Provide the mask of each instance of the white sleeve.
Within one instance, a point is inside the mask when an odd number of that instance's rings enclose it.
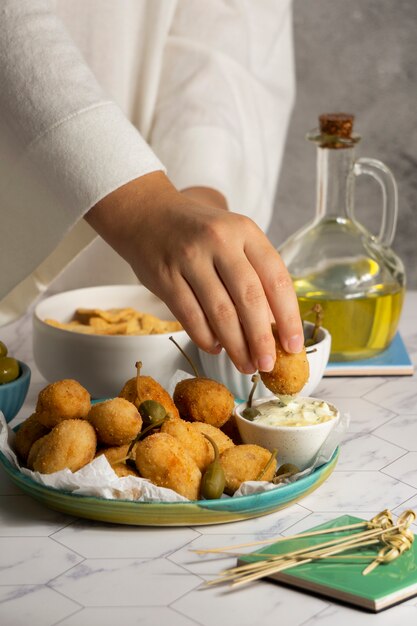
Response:
[[[63,237],[96,202],[118,187],[144,174],[164,168],[151,149],[115,104],[106,97],[62,24],[55,15],[48,0],[0,0],[0,229],[2,241],[0,248],[0,299],[35,269],[54,249]]]
[[[231,210],[249,215],[266,231],[272,214],[273,202],[286,134],[294,97],[291,4],[290,0],[210,0],[202,5],[195,0],[179,0],[166,47],[161,81],[150,143],[167,168],[169,177],[179,189],[197,185],[213,187],[225,195]]]

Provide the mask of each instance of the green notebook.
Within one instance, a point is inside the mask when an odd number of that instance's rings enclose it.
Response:
[[[268,578],[311,592],[326,596],[376,612],[401,602],[417,594],[417,542],[413,542],[412,547],[400,557],[388,564],[382,564],[365,576],[361,574],[367,562],[356,563],[335,559],[325,562],[324,560],[297,566],[268,576]],[[315,537],[293,539],[273,544],[257,551],[257,554],[268,553],[278,554],[322,543],[334,537],[349,534],[349,531],[322,535]],[[310,529],[311,531],[357,523],[362,519],[345,515]],[[239,559],[239,564],[259,560],[263,557],[247,555]],[[376,554],[381,546],[374,549],[370,546],[363,548],[363,552]]]

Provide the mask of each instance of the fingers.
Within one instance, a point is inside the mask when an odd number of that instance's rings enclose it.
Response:
[[[185,279],[178,272],[165,287],[153,290],[163,300],[194,342],[202,349],[215,355],[221,351],[221,346],[218,339],[210,328],[206,317],[195,295]]]
[[[244,254],[240,254],[226,260],[223,256],[215,257],[215,263],[220,277],[227,289],[234,305],[247,342],[252,364],[261,371],[269,371],[273,368],[276,356],[275,343],[271,330],[271,322],[269,305],[261,282],[256,272]]]
[[[246,254],[261,282],[273,315],[277,324],[281,344],[285,351],[296,354],[302,350],[304,343],[303,329],[298,304],[291,277],[278,253],[265,238],[264,242],[257,241],[255,246],[253,241],[249,241],[245,248]]]
[[[253,362],[242,325],[238,315],[237,309],[230,295],[230,286],[223,284],[212,263],[202,261],[194,265],[188,265],[184,271],[186,279],[192,288],[214,334],[225,349],[238,369],[245,373],[253,373],[257,368],[257,363]]]

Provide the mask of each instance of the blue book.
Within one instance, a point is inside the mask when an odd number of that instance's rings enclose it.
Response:
[[[371,358],[360,360],[341,362],[329,362],[325,371],[324,376],[367,376],[390,375],[413,375],[414,369],[409,355],[402,339],[398,332],[386,350]]]

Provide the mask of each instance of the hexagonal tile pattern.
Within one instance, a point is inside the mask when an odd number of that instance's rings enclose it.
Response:
[[[196,622],[180,614],[176,611],[172,609],[164,607],[135,607],[131,608],[119,607],[115,608],[109,607],[104,608],[86,608],[59,622],[59,626],[115,626],[116,623],[122,626],[145,626],[153,624],[155,626],[196,626]]]
[[[152,528],[124,527],[89,522],[79,521],[54,534],[53,538],[63,545],[67,546],[86,558],[157,558],[167,554],[190,542],[200,534],[190,529],[180,529],[168,528],[164,529]]]
[[[315,397],[324,398],[331,400],[335,400],[339,398],[360,398],[369,392],[379,388],[386,380],[381,377],[358,377],[354,379],[343,377],[324,377],[317,388],[314,392]]]
[[[341,413],[346,413],[350,415],[349,431],[354,433],[363,432],[371,432],[376,428],[384,424],[395,416],[394,412],[361,398],[345,398],[341,397],[332,400]],[[356,383],[350,383],[353,385]]]
[[[217,626],[225,624],[229,626],[275,626],[282,621],[288,626],[299,626],[308,618],[325,608],[328,602],[290,589],[286,589],[272,582],[259,582],[255,585],[248,585],[241,592],[226,590],[222,587],[211,587],[195,590],[172,604],[171,606],[204,626]]]
[[[379,470],[394,460],[400,457],[406,453],[405,449],[389,443],[378,438],[371,434],[357,435],[350,434],[345,439],[341,447],[341,452],[337,467],[338,471],[345,470]]]
[[[384,468],[383,472],[388,475],[401,480],[402,482],[417,488],[417,452],[409,452],[391,464]]]
[[[312,510],[319,511],[370,510],[380,510],[384,508],[394,508],[415,494],[415,489],[379,472],[357,472],[335,471],[319,489],[303,499],[303,504]],[[384,503],[382,507],[380,502]]]
[[[165,559],[146,560],[132,559],[90,559],[50,582],[50,586],[60,592],[84,606],[164,606],[171,603],[199,585],[201,580],[173,563]]]
[[[38,584],[45,583],[59,574],[68,570],[83,559],[67,548],[61,546],[49,538],[14,537],[0,538],[0,543],[1,566],[0,571],[0,584]]]
[[[0,499],[0,536],[47,536],[69,523],[74,519],[69,516],[53,511],[38,503],[30,497],[23,495],[9,496],[2,496]]]
[[[295,504],[291,506],[271,514],[247,520],[224,524],[205,526],[199,526],[198,531],[202,534],[229,534],[233,533],[239,535],[253,534],[260,537],[267,535],[278,535],[288,526],[308,515],[309,511],[302,506]]]
[[[374,432],[374,434],[383,439],[399,446],[400,446],[409,451],[417,451],[417,408],[415,413],[397,416],[384,425],[378,428]]]
[[[387,382],[381,387],[376,390],[371,391],[366,395],[366,399],[376,403],[381,407],[399,414],[411,414],[416,412],[417,406],[417,383],[416,374],[410,379],[394,379]]]
[[[251,543],[258,540],[258,536],[254,535],[223,535],[205,535],[195,540],[186,546],[175,552],[168,559],[180,565],[185,569],[196,575],[206,578],[218,575],[221,570],[232,567],[236,564],[236,556],[213,554],[197,554],[195,550],[206,550],[230,547],[231,552],[236,551],[240,553],[252,552],[256,549],[252,546],[246,548],[244,544]]]
[[[326,511],[319,513],[311,513],[310,515],[283,532],[283,536],[289,536],[305,532],[310,529],[327,522],[332,519],[338,518],[339,516],[346,515],[352,516],[364,520],[369,520],[376,515],[380,511],[356,511],[330,512]]]
[[[0,586],[0,610],[1,622],[3,626],[28,626],[29,623],[33,626],[52,626],[67,616],[79,610],[79,605],[44,586],[23,585],[11,586],[7,585],[5,586]]]

